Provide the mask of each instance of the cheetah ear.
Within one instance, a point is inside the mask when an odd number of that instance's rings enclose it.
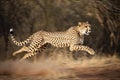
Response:
[[[79,27],[81,24],[81,22],[78,22]]]

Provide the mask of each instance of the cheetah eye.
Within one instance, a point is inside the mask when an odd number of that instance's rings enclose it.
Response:
[[[87,26],[84,27],[87,28]]]

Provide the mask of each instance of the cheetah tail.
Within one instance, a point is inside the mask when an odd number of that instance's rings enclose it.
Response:
[[[23,46],[29,43],[30,43],[32,36],[31,36],[27,39],[23,41],[18,41],[15,39],[14,32],[13,28],[10,28],[9,33],[10,31],[10,37],[13,43],[17,45],[18,46]]]

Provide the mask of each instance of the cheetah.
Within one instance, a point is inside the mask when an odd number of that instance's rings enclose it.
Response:
[[[76,26],[71,27],[65,31],[57,32],[52,32],[42,31],[42,30],[35,33],[26,39],[27,40],[21,41],[17,41],[14,36],[14,32],[12,28],[10,30],[10,37],[13,43],[17,45],[18,46],[22,46],[22,48],[14,52],[13,55],[14,56],[19,53],[24,52],[26,52],[26,54],[20,59],[23,60],[29,57],[36,55],[41,47],[46,44],[48,43],[56,47],[68,47],[70,51],[85,51],[92,55],[96,54],[95,53],[95,51],[91,48],[87,46],[85,46],[83,45],[84,41],[84,37],[85,35],[89,35],[89,34],[91,31],[91,25],[87,22],[78,22],[78,25]],[[28,46],[25,44],[29,44]]]

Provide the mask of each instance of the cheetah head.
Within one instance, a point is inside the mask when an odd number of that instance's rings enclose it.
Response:
[[[91,25],[87,22],[79,22],[77,27],[77,31],[82,35],[89,35],[89,34],[91,31]]]

